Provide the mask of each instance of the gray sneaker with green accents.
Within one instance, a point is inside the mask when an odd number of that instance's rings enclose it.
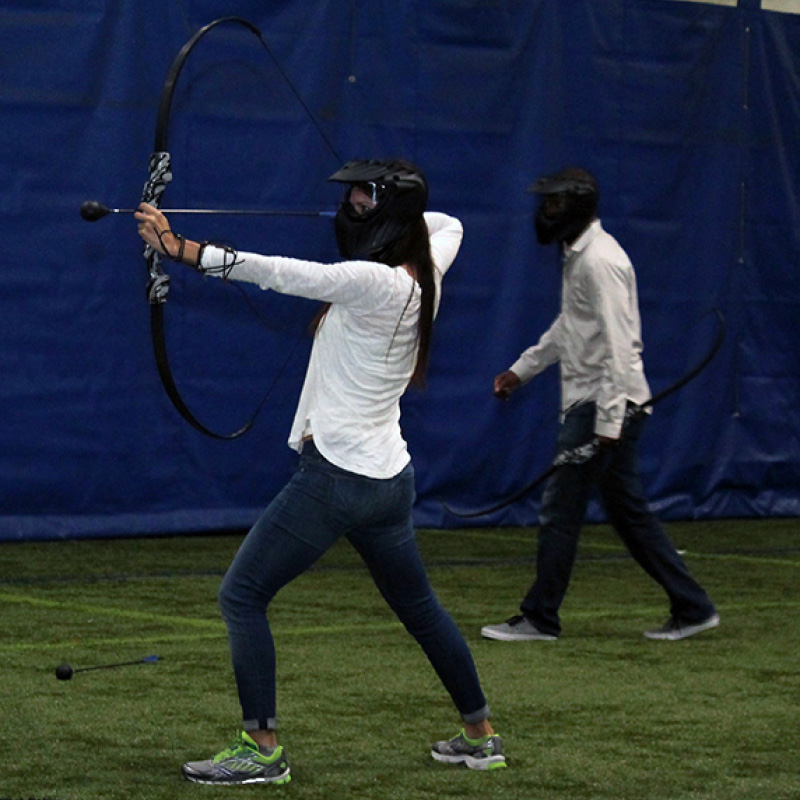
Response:
[[[262,750],[254,740],[245,732],[240,732],[235,742],[229,747],[208,760],[184,763],[182,770],[185,778],[196,783],[226,785],[265,783],[285,784],[291,780],[289,764],[283,747],[279,745],[271,750]]]
[[[478,770],[492,770],[507,767],[503,749],[503,743],[501,737],[497,735],[488,735],[476,740],[468,738],[463,729],[459,735],[450,740],[437,742],[433,746],[431,754],[435,760],[447,763],[458,764],[465,764],[468,768]]]

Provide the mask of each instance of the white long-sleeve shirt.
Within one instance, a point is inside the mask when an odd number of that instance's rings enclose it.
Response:
[[[595,434],[616,439],[620,433],[628,400],[640,404],[649,399],[650,391],[643,371],[641,331],[635,273],[626,253],[614,238],[603,229],[600,220],[595,220],[564,253],[561,313],[535,346],[525,350],[510,369],[525,383],[556,361],[560,361],[562,412],[577,404],[592,401],[596,402]]]
[[[250,253],[238,253],[240,263],[229,273],[231,278],[257,284],[262,288],[332,303],[316,333],[303,387],[289,438],[289,445],[300,452],[304,438],[313,435],[315,446],[326,459],[340,468],[372,478],[385,479],[395,476],[411,461],[401,432],[399,402],[413,373],[417,354],[417,331],[420,306],[420,286],[403,267],[393,267],[370,261],[353,261],[325,264],[283,257],[267,257]],[[429,231],[436,276],[437,309],[442,277],[456,257],[464,233],[460,221],[442,213],[428,212],[424,215]],[[203,253],[202,267],[222,264],[223,250],[208,246]]]

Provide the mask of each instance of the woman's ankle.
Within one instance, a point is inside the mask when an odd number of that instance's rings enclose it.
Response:
[[[489,736],[494,734],[494,730],[488,720],[483,720],[477,723],[464,723],[464,732],[467,737],[474,740]]]
[[[277,745],[277,735],[275,730],[253,730],[248,732],[248,735],[258,744],[260,748],[269,749],[274,749]]]

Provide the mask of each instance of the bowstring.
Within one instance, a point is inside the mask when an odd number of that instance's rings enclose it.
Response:
[[[336,160],[337,165],[341,165],[343,161],[314,115],[295,86],[293,82],[276,57],[259,30],[257,36],[262,46],[269,56],[280,74],[283,78],[317,130],[324,141],[329,150]]]
[[[258,29],[257,38],[301,106],[304,110],[336,161],[337,166],[344,162],[284,68]],[[288,366],[303,337],[305,327],[294,339],[288,354],[266,392],[255,413],[259,414]],[[272,330],[243,287],[235,283],[232,283],[244,298],[250,310],[266,329]]]

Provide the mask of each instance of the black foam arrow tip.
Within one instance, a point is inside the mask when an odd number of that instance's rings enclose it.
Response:
[[[110,209],[106,206],[96,201],[86,201],[81,205],[80,212],[82,218],[87,221],[96,221],[104,217],[110,213]]]

